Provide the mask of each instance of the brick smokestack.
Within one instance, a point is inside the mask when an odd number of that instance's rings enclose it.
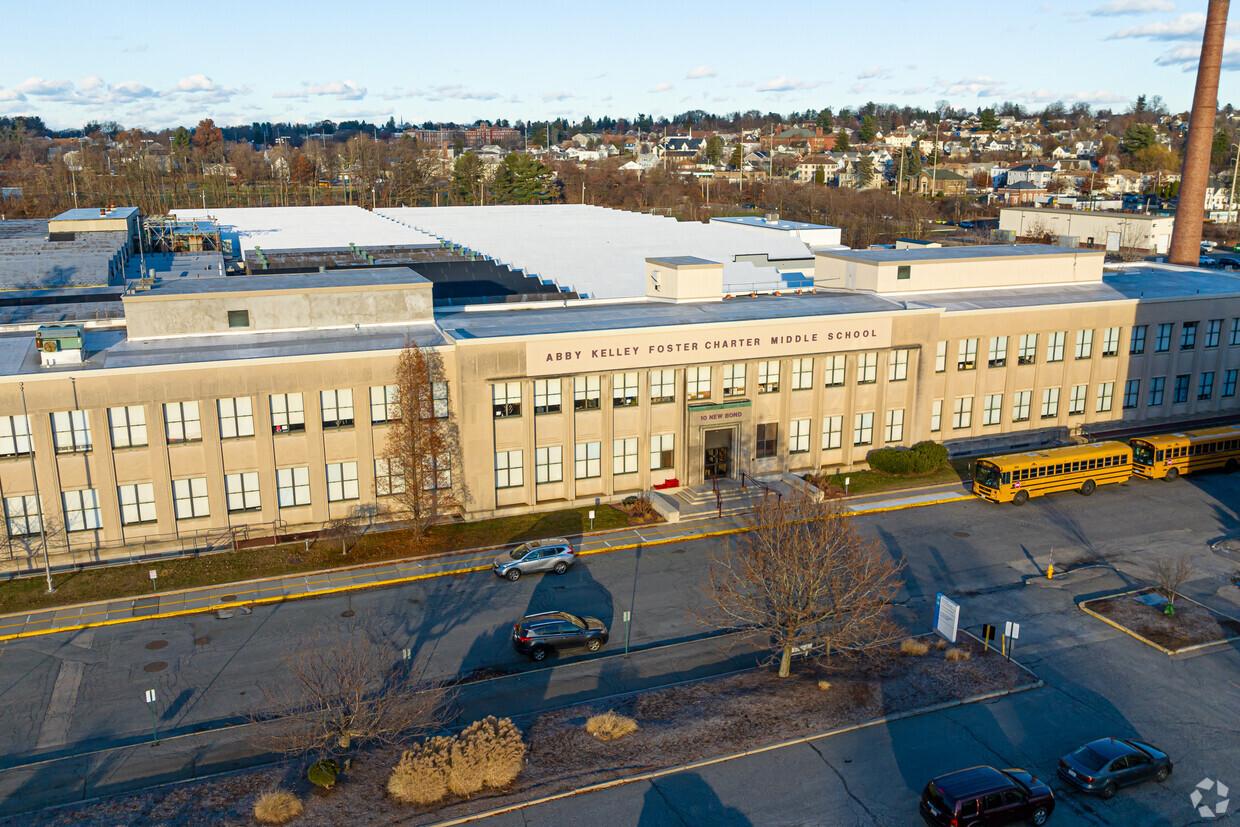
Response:
[[[1171,244],[1169,259],[1172,263],[1194,266],[1198,263],[1212,143],[1215,127],[1217,99],[1229,0],[1210,0],[1207,15],[1190,122],[1189,136],[1185,152],[1177,211]]]

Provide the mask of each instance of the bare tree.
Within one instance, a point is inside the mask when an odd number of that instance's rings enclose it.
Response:
[[[816,650],[819,656],[845,655],[897,639],[901,633],[890,617],[889,604],[901,587],[901,566],[885,555],[877,542],[859,535],[846,508],[833,499],[819,503],[803,493],[758,505],[748,519],[749,527],[733,552],[725,549],[711,557],[707,593],[713,605],[702,619],[720,628],[739,627],[747,638],[772,647],[770,661],[779,660],[779,677],[788,677],[794,652]]]
[[[1167,600],[1169,605],[1173,606],[1179,590],[1184,583],[1194,575],[1195,566],[1189,552],[1184,552],[1176,556],[1165,556],[1157,558],[1149,563],[1149,572],[1158,590]]]
[[[349,551],[375,524],[378,519],[382,517],[386,510],[381,503],[364,503],[351,506],[345,515],[327,521],[319,533],[318,540],[333,543],[340,542],[342,555],[347,555]]]

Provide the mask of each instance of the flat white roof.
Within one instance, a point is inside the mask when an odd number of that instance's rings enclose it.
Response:
[[[438,245],[438,240],[408,226],[355,206],[320,206],[316,207],[268,207],[173,210],[179,219],[200,219],[211,218],[217,220],[222,237],[234,239],[239,245],[239,252],[243,256],[256,247],[266,250],[339,249],[355,243],[358,247]]]

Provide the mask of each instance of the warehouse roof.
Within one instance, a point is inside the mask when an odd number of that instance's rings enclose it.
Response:
[[[322,206],[318,207],[271,207],[174,210],[178,219],[217,219],[221,238],[234,240],[234,248],[242,257],[256,247],[267,250],[336,249],[347,248],[352,244],[362,247],[386,245],[411,246],[439,246],[439,241],[431,236],[370,211],[353,206]]]

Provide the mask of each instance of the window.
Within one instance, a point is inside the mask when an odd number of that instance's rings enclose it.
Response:
[[[601,477],[601,442],[595,442],[576,443],[575,448],[575,479],[585,479]]]
[[[520,382],[508,382],[506,383],[498,383],[492,386],[493,404],[493,418],[519,417],[521,413],[521,393]]]
[[[857,358],[857,384],[869,384],[876,382],[878,354],[874,352],[860,353]]]
[[[93,530],[101,528],[101,514],[96,490],[92,489],[68,491],[62,493],[64,505],[66,530],[70,532],[74,531]]]
[[[652,435],[651,442],[651,470],[671,469],[674,465],[674,434]]]
[[[207,490],[207,481],[205,477],[173,480],[174,516],[179,520],[203,517],[209,517],[209,502]]]
[[[1041,414],[1042,418],[1055,418],[1058,414],[1058,409],[1060,393],[1060,388],[1046,388],[1043,393]]]
[[[451,489],[452,485],[451,478],[452,472],[450,455],[445,453],[438,455],[426,455],[421,458],[423,486],[424,491]]]
[[[620,407],[634,406],[638,404],[638,372],[627,372],[613,374],[613,407]]]
[[[448,386],[448,382],[431,381],[432,418],[439,419],[446,419],[449,415],[449,407]]]
[[[1221,319],[1208,320],[1206,331],[1204,348],[1214,348],[1219,345],[1223,320]]]
[[[1229,345],[1233,346],[1240,345],[1240,318],[1237,318],[1232,321],[1229,337]]]
[[[636,437],[613,439],[613,475],[638,473],[638,441]]]
[[[1221,395],[1228,398],[1235,396],[1238,370],[1236,369],[1230,369],[1225,372],[1223,386]]]
[[[156,522],[156,516],[153,483],[139,483],[118,486],[122,525],[131,525]]]
[[[328,502],[337,502],[360,499],[358,473],[357,461],[347,461],[338,463],[327,463],[326,468]],[[428,490],[435,487],[434,481],[436,477],[433,473],[427,476],[428,482]]]
[[[351,389],[340,389],[338,390],[325,390],[320,392],[321,414],[323,429],[341,428],[354,426],[353,394]]]
[[[841,447],[842,443],[842,416],[830,416],[824,418],[823,425],[823,449],[837,449]]]
[[[1198,400],[1207,400],[1212,397],[1214,381],[1214,372],[1203,372],[1200,377],[1199,381],[1198,396]]]
[[[1154,406],[1163,404],[1165,381],[1165,377],[1156,377],[1151,379],[1147,405]]]
[[[1120,331],[1120,327],[1112,327],[1104,329],[1102,357],[1113,357],[1117,356],[1119,351]]]
[[[1030,420],[1031,396],[1032,392],[1027,390],[1025,391],[1019,391],[1014,394],[1013,414],[1012,419],[1013,422],[1022,422]]]
[[[807,453],[810,449],[810,419],[800,419],[790,421],[789,440],[789,454],[802,453]]]
[[[960,340],[958,348],[958,358],[957,369],[961,371],[975,370],[976,366],[976,361],[978,345],[978,339],[973,338]]]
[[[842,354],[825,357],[824,386],[829,387],[843,386],[845,382],[846,356]]]
[[[911,265],[897,265],[897,280],[907,280],[911,278]]]
[[[141,406],[119,407],[109,408],[108,413],[111,430],[113,448],[141,447],[148,445],[147,430],[145,420],[145,409]]]
[[[562,446],[555,445],[535,448],[535,462],[536,484],[554,483],[563,481],[563,469]]]
[[[16,415],[14,416],[0,416],[0,457],[22,456],[32,453],[32,445],[28,415]]]
[[[1034,364],[1036,360],[1037,334],[1022,334],[1019,339],[1018,356],[1018,365],[1029,365]]]
[[[1092,357],[1093,329],[1087,330],[1080,330],[1077,335],[1075,353],[1075,358],[1079,360],[1084,359],[1089,359]]]
[[[289,394],[274,394],[270,396],[272,434],[280,434],[305,431],[305,421],[303,396],[300,392]]]
[[[886,412],[886,418],[884,440],[887,444],[900,442],[903,438],[904,416],[904,409],[893,409]]]
[[[1077,415],[1085,413],[1086,406],[1087,386],[1083,384],[1072,386],[1070,390],[1069,407],[1068,415]]]
[[[780,361],[763,361],[758,363],[758,393],[767,393],[778,392],[779,388],[780,372]]]
[[[248,310],[228,310],[227,314],[228,328],[248,328],[250,325]]]
[[[171,444],[199,441],[202,439],[199,403],[195,401],[185,402],[165,403],[163,407],[167,442]]]
[[[675,370],[652,370],[650,373],[651,403],[669,403],[675,401]]]
[[[686,367],[686,400],[709,399],[711,394],[711,368],[708,366]]]
[[[873,412],[856,413],[854,425],[854,446],[862,446],[872,444],[873,417]]]
[[[907,349],[892,350],[889,355],[889,381],[893,382],[907,380],[909,352]]]
[[[560,413],[562,409],[562,379],[554,379],[534,380],[534,415],[553,413]]]
[[[1191,322],[1184,322],[1182,326],[1181,342],[1180,347],[1183,350],[1190,350],[1195,348],[1198,322],[1193,321]]]
[[[376,496],[386,496],[403,493],[405,489],[403,474],[399,473],[399,468],[394,466],[393,460],[387,458],[374,459],[375,487]]]
[[[226,398],[217,400],[217,409],[219,418],[220,434],[222,439],[254,436],[254,430],[252,400],[249,396],[248,397]]]
[[[985,399],[983,414],[983,425],[993,425],[1000,424],[1003,394],[988,394]]]
[[[964,429],[972,427],[971,426],[973,396],[955,398],[953,413],[953,429]]]
[[[1123,409],[1132,409],[1137,407],[1139,399],[1140,383],[1140,379],[1130,379],[1125,382],[1123,405]]]
[[[1048,334],[1047,351],[1047,362],[1058,362],[1063,360],[1064,356],[1064,348],[1066,337],[1066,332],[1062,331]]]
[[[601,407],[601,375],[574,377],[573,383],[574,387],[574,411],[597,410]]]
[[[936,352],[935,373],[941,373],[946,371],[946,358],[948,341],[938,341],[936,347]]]
[[[1169,351],[1170,347],[1172,331],[1174,325],[1171,323],[1158,324],[1155,345],[1155,352],[1157,353]]]
[[[988,357],[988,366],[992,368],[998,368],[1005,367],[1007,360],[1008,340],[1008,336],[998,336],[990,338],[990,347]]]
[[[278,468],[276,473],[277,485],[277,502],[279,507],[283,508],[309,505],[311,501],[311,492],[308,466]]]
[[[1114,389],[1114,382],[1105,382],[1098,385],[1096,400],[1096,412],[1109,412],[1112,408],[1112,400]]]
[[[746,393],[745,378],[745,364],[738,363],[723,365],[723,397],[742,396]]]
[[[1188,399],[1191,375],[1176,375],[1173,392],[1173,404],[1185,403]]]
[[[495,456],[496,478],[496,489],[519,487],[523,486],[523,459],[521,450],[497,452]]]
[[[769,458],[777,455],[777,435],[778,427],[777,423],[761,423],[757,425],[756,458]]]
[[[1132,327],[1132,332],[1129,351],[1130,355],[1138,355],[1143,354],[1145,350],[1147,325],[1140,325]]]
[[[792,390],[809,390],[812,386],[813,358],[799,358],[792,360]]]
[[[91,450],[91,440],[89,424],[86,412],[78,410],[71,411],[53,412],[52,417],[56,453],[82,452]]]
[[[233,513],[261,510],[261,503],[259,489],[259,481],[257,472],[244,472],[225,475],[225,487],[228,512]]]
[[[369,389],[372,424],[378,424],[399,420],[399,408],[397,402],[398,390],[396,385],[386,385],[384,386],[373,386]]]
[[[28,536],[42,531],[42,523],[38,497],[34,495],[8,497],[4,498],[4,508],[8,534],[12,537]]]
[[[931,411],[930,428],[931,432],[939,432],[941,429],[941,423],[943,403],[941,399],[932,400]]]

